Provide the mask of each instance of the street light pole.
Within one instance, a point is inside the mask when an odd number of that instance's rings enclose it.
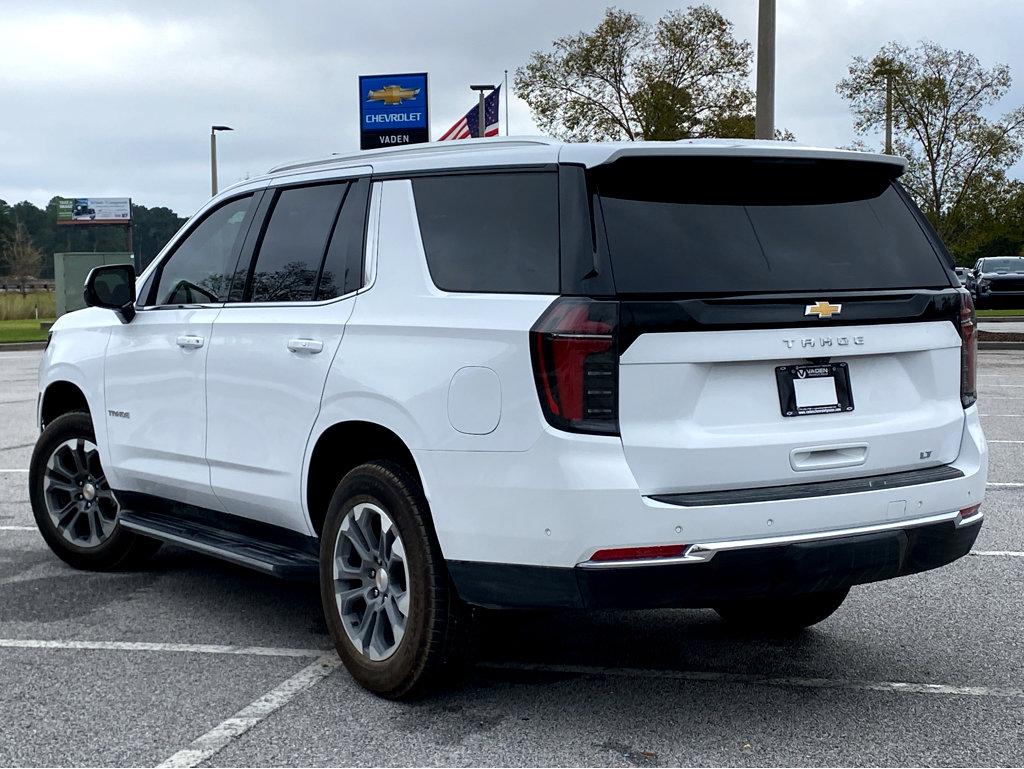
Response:
[[[484,138],[486,127],[486,116],[485,99],[486,93],[495,90],[496,85],[471,85],[470,89],[479,92],[478,119],[478,138]]]
[[[755,139],[774,139],[774,99],[775,77],[775,44],[776,0],[759,0],[757,48]]]
[[[211,126],[210,141],[211,171],[211,196],[216,196],[218,189],[217,159],[216,140],[216,133],[219,131],[233,131],[231,127],[219,125]]]

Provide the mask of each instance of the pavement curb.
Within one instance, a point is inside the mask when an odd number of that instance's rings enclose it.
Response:
[[[979,341],[978,346],[979,350],[1020,350],[1024,351],[1024,341]]]
[[[47,343],[44,340],[39,342],[9,343],[0,343],[0,352],[22,351],[41,350],[45,349]]]

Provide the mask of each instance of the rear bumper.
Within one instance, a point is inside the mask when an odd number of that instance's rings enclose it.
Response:
[[[562,568],[449,560],[449,569],[461,597],[472,604],[491,607],[657,608],[708,607],[731,601],[835,589],[907,575],[943,566],[969,553],[981,527],[980,513],[963,522],[956,513],[898,525],[762,541],[740,540],[695,546],[683,558],[625,564],[584,563],[572,568]]]
[[[987,471],[987,450],[976,406],[967,409],[958,459],[944,467],[842,482],[826,481],[828,496],[808,496],[802,485],[686,495],[669,503],[642,494],[625,458],[620,439],[547,431],[535,446],[524,452],[414,451],[432,513],[434,525],[444,557],[451,562],[487,562],[499,571],[521,567],[553,567],[553,574],[570,572],[600,549],[741,541],[749,542],[819,533],[834,537],[840,532],[893,524],[909,527],[911,522],[938,516],[955,517],[958,510],[983,502]]]

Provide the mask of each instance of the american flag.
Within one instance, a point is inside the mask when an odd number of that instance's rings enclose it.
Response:
[[[440,137],[439,141],[464,139],[478,136],[479,114],[479,106],[475,105],[458,121]],[[486,96],[484,103],[485,107],[485,136],[498,136],[500,86]]]

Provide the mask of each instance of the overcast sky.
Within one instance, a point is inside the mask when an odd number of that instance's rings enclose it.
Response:
[[[209,125],[225,124],[236,128],[218,141],[221,186],[287,161],[358,148],[357,75],[427,70],[430,76],[431,136],[435,139],[475,102],[466,85],[472,82],[499,82],[506,68],[512,73],[534,50],[547,48],[555,37],[594,27],[607,3],[584,0],[421,0],[417,2],[306,0],[251,2],[217,0],[46,2],[14,3],[4,0],[0,18],[0,199],[44,204],[53,196],[129,196],[147,206],[166,205],[188,216],[207,199],[209,191]],[[778,0],[776,122],[807,144],[841,147],[853,139],[850,114],[834,89],[854,54],[871,55],[889,39],[913,43],[923,38],[976,53],[985,65],[1009,63],[1016,81],[999,112],[1024,102],[1024,0]],[[711,0],[735,26],[736,36],[755,41],[757,0]],[[659,0],[619,0],[615,5],[655,19],[668,10],[687,6]],[[512,134],[537,133],[527,107],[513,97],[509,114]]]

